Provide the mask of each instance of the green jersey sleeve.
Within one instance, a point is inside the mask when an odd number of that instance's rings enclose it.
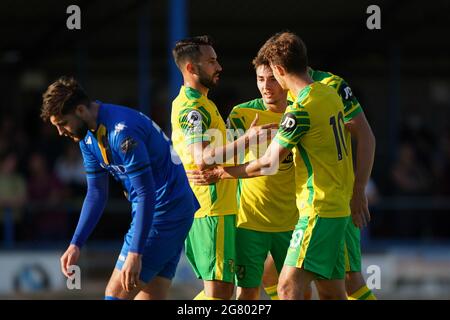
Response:
[[[240,114],[239,109],[233,109],[229,115],[227,119],[227,133],[229,136],[229,141],[233,141],[235,140],[244,134],[247,129],[245,124],[245,120],[244,115]]]
[[[354,95],[351,89],[348,85],[343,79],[338,90],[338,93],[342,100],[344,105],[344,121],[347,122],[351,120],[355,117],[361,112],[362,112],[362,108],[357,99]]]
[[[276,141],[285,148],[292,149],[299,143],[302,136],[307,133],[310,128],[310,118],[309,114],[306,109],[301,104],[295,103],[292,105],[287,107],[286,111],[282,119],[277,133],[274,139]]]
[[[180,127],[185,137],[186,145],[192,144],[197,142],[210,141],[210,138],[207,132],[211,125],[211,115],[205,108],[201,106],[196,102],[187,107],[183,109],[179,112],[178,119]]]

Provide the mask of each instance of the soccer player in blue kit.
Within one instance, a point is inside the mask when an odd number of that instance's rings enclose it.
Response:
[[[114,270],[105,291],[105,300],[130,299],[165,299],[178,264],[184,241],[193,222],[194,214],[200,206],[189,185],[182,163],[173,149],[170,140],[152,120],[140,112],[124,107],[90,100],[87,95],[75,79],[62,77],[50,85],[43,95],[41,118],[45,121],[50,121],[57,129],[60,135],[66,136],[78,142],[82,153],[87,177],[87,191],[76,230],[68,248],[61,258],[61,269],[66,276],[70,276],[68,267],[76,264],[80,254],[80,249],[100,219],[108,198],[108,173],[122,183],[127,198],[132,207],[132,221]]]

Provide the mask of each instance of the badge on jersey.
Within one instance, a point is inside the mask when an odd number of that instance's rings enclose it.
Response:
[[[288,113],[284,115],[281,122],[281,128],[284,130],[282,131],[290,132],[294,130],[295,130],[297,123],[296,117],[292,113]]]
[[[126,137],[122,142],[120,146],[121,150],[123,153],[127,153],[133,149],[137,146],[137,142],[131,137]]]
[[[294,158],[294,156],[292,152],[289,152],[289,153],[286,157],[282,162],[284,164],[288,163],[292,163]]]
[[[189,112],[187,116],[187,121],[189,125],[191,131],[195,131],[199,130],[201,131],[202,120],[202,116],[201,115],[198,111],[194,110],[193,110]]]
[[[351,100],[353,97],[353,93],[350,87],[345,83],[344,82],[341,86],[340,90],[341,92],[341,98],[342,96],[344,100]]]

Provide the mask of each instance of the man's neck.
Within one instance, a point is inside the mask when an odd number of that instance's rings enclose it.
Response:
[[[95,102],[91,102],[90,105],[89,109],[91,114],[90,118],[87,122],[88,128],[90,131],[96,131],[98,123],[97,122],[99,109],[100,105],[99,104]]]
[[[278,103],[269,104],[265,103],[265,106],[271,111],[275,113],[284,113],[287,107],[287,97],[286,99],[276,102]]]
[[[184,82],[184,86],[192,88],[200,92],[202,95],[207,96],[209,89],[198,82],[190,80],[185,80]]]
[[[286,84],[289,90],[296,96],[298,96],[299,92],[305,88],[307,86],[314,82],[311,78],[307,72],[306,72],[302,74],[294,74],[290,75],[290,74],[286,76]]]

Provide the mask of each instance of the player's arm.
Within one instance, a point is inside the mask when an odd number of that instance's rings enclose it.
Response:
[[[369,181],[373,165],[376,145],[376,139],[366,118],[364,113],[359,113],[356,117],[346,123],[345,126],[350,132],[352,137],[356,143],[356,161],[355,180],[354,187],[355,189],[364,190]]]
[[[108,196],[108,176],[106,171],[100,167],[97,161],[87,148],[81,142],[80,147],[82,151],[86,173],[87,185],[87,192],[83,204],[78,223],[69,247],[60,259],[62,271],[64,275],[69,276],[68,270],[69,266],[76,264],[79,257],[79,253],[80,249],[84,244],[97,224],[105,208]]]
[[[219,179],[249,178],[267,175],[272,175],[278,173],[279,163],[285,159],[290,152],[290,149],[282,146],[277,141],[273,141],[269,146],[264,155],[260,158],[250,162],[241,165],[230,167],[224,167],[220,166],[214,169]]]
[[[195,170],[187,171],[187,174],[190,181],[197,185],[207,185],[217,180],[229,179],[248,178],[276,174],[278,170],[280,161],[284,160],[290,152],[290,149],[282,146],[276,141],[272,141],[264,155],[258,159],[241,165],[224,167],[222,166],[218,166],[209,170],[202,171],[200,170]]]
[[[124,130],[116,138],[114,145],[118,147],[121,160],[124,166],[125,172],[129,178],[130,184],[136,193],[136,197],[135,201],[136,205],[134,220],[134,229],[127,257],[121,271],[121,279],[122,287],[127,291],[131,291],[134,286],[138,284],[142,264],[141,260],[144,247],[153,222],[153,218],[155,207],[155,183],[151,169],[151,165],[146,144],[140,139],[130,130]]]
[[[343,81],[340,88],[339,93],[344,104],[344,113],[345,127],[351,134],[352,140],[356,141],[356,161],[355,178],[351,203],[352,218],[355,225],[361,228],[367,225],[370,220],[370,215],[365,189],[369,181],[373,165],[374,159],[376,141],[370,126],[358,101],[345,81]]]
[[[245,150],[248,146],[250,141],[254,141],[260,136],[264,136],[269,129],[276,128],[278,124],[268,124],[261,126],[256,125],[258,118],[253,121],[249,130],[243,135],[234,141],[227,143],[225,141],[221,146],[213,147],[209,144],[213,134],[217,134],[216,139],[222,139],[222,133],[212,127],[208,115],[205,115],[206,111],[201,111],[194,108],[183,110],[179,118],[180,126],[182,129],[190,152],[198,169],[203,170],[226,162],[233,159],[233,163],[237,163],[235,155],[241,150]]]
[[[370,219],[367,198],[365,194],[365,189],[369,181],[374,161],[376,143],[375,138],[368,122],[363,112],[361,112],[354,118],[348,121],[345,125],[350,132],[352,137],[356,143],[356,160],[355,177],[352,200],[351,203],[352,217],[356,226],[361,227],[366,226]]]
[[[211,179],[215,178],[224,179],[249,178],[258,176],[275,174],[278,170],[280,161],[284,160],[290,152],[290,150],[298,144],[302,136],[307,133],[310,127],[310,121],[308,112],[304,109],[292,109],[288,108],[281,122],[282,124],[277,133],[274,139],[271,143],[263,156],[258,159],[241,165],[229,167],[218,167],[208,171],[189,171],[188,174],[189,179],[196,184],[202,185],[209,184]]]

